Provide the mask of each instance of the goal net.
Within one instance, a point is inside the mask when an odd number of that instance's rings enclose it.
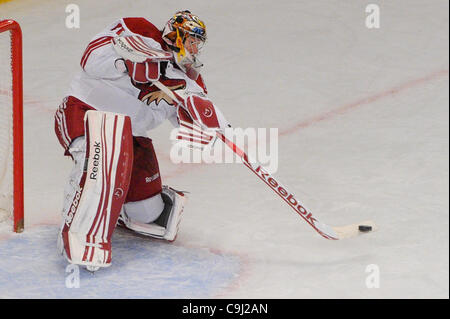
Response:
[[[23,150],[22,135],[22,68],[21,45],[21,33],[19,25],[15,22],[11,20],[0,20],[0,223],[8,222],[13,224],[14,230],[18,232],[22,231],[23,227],[23,165],[22,154]]]

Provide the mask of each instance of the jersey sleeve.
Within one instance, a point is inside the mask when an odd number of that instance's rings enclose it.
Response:
[[[124,29],[127,34],[119,34],[122,35],[138,35],[144,38],[148,45],[156,49],[163,50],[167,50],[166,44],[162,38],[162,32],[157,28],[150,22],[144,18],[123,18]]]
[[[124,18],[116,21],[94,37],[86,48],[81,59],[80,64],[83,70],[89,75],[95,78],[99,78],[113,80],[125,75],[122,70],[116,69],[116,60],[121,58],[115,51],[110,40],[117,36],[127,36],[138,35],[142,37],[146,44],[150,47],[160,50],[167,49],[161,36],[161,33],[154,25],[144,18]]]
[[[202,89],[205,94],[208,94],[208,92],[203,78],[202,75],[199,75],[196,81],[197,85]]]
[[[96,78],[113,80],[121,77],[127,75],[115,68],[115,61],[120,58],[115,51],[110,42],[112,38],[107,36],[105,40],[99,42],[100,44],[95,45],[95,41],[91,42],[86,49],[80,64],[84,71],[90,76]]]

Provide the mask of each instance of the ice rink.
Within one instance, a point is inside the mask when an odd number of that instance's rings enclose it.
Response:
[[[447,0],[345,1],[332,0],[310,1],[301,0],[257,1],[232,0],[146,1],[102,0],[96,1],[15,0],[7,2],[0,1],[0,17],[16,19],[22,26],[24,50],[25,233],[13,235],[8,224],[0,225],[0,298],[393,298],[449,298],[449,4]],[[80,70],[79,61],[91,38],[117,18],[129,16],[143,16],[159,27],[178,9],[189,9],[202,18],[207,25],[208,41],[201,57],[206,66],[202,72],[211,98],[235,127],[278,128],[278,170],[275,175],[325,223],[338,226],[370,219],[378,225],[377,231],[350,239],[335,241],[323,239],[245,167],[239,164],[172,164],[169,157],[171,124],[167,122],[148,133],[154,142],[164,183],[191,192],[177,240],[172,244],[137,236],[119,229],[113,236],[113,265],[92,275],[81,269],[80,288],[67,288],[67,279],[71,274],[66,261],[56,253],[56,237],[61,219],[62,192],[72,164],[64,155],[54,133],[54,112],[65,95],[72,77]],[[379,4],[380,28],[371,30],[365,26],[367,3]],[[80,9],[80,28],[66,28],[66,5],[76,3]],[[379,285],[371,286],[376,275]]]

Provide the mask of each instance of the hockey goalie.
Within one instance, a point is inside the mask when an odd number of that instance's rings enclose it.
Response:
[[[58,237],[58,249],[70,263],[86,266],[91,271],[110,266],[112,258],[111,237],[117,225],[138,233],[170,241],[175,240],[186,200],[186,193],[162,185],[157,157],[151,140],[146,134],[167,119],[177,128],[181,123],[201,123],[201,111],[207,109],[205,120],[213,127],[222,128],[228,125],[222,114],[207,98],[207,91],[200,73],[202,65],[197,58],[207,38],[205,24],[195,15],[186,10],[177,12],[160,30],[144,18],[123,18],[113,23],[91,40],[82,56],[80,64],[82,69],[72,82],[68,93],[55,113],[55,130],[57,137],[65,152],[73,161],[73,168],[64,191],[63,219]],[[184,99],[189,108],[183,108],[173,98],[172,91]]]

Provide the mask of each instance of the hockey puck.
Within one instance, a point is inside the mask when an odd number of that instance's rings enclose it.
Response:
[[[363,232],[367,232],[372,230],[372,226],[364,225],[359,225],[358,230],[359,228],[359,231]]]

